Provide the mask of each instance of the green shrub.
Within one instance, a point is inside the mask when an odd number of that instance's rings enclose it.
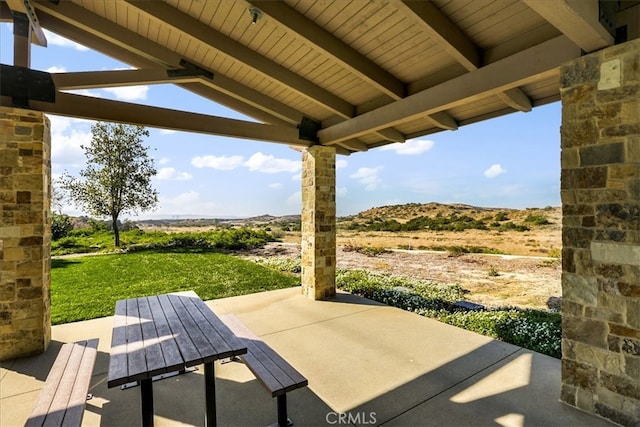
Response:
[[[55,241],[67,236],[73,229],[73,224],[70,217],[65,214],[58,214],[52,211],[51,218],[51,238]]]
[[[544,225],[551,224],[547,217],[545,215],[541,214],[528,214],[522,222],[529,223],[536,225]]]
[[[350,271],[342,270],[337,273],[336,283],[342,289],[361,296],[423,315],[459,327],[499,339],[522,347],[558,358],[561,358],[561,314],[555,311],[525,310],[509,307],[482,310],[462,311],[454,303],[463,299],[465,291],[459,285],[441,286],[433,283],[379,273],[358,270]]]

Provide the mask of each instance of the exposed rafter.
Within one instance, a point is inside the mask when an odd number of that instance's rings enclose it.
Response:
[[[351,72],[359,76],[393,99],[398,100],[405,96],[404,83],[345,43],[281,1],[257,1],[253,0],[252,3],[274,20],[302,38],[316,49],[330,56]]]
[[[473,100],[497,94],[551,75],[557,75],[559,66],[563,63],[580,56],[580,49],[565,36],[561,36],[506,58],[403,99],[361,115],[349,121],[337,124],[319,131],[320,142],[324,144],[333,144],[369,133],[376,130],[393,126],[448,109]]]
[[[170,26],[188,36],[196,39],[205,44],[212,49],[216,50],[250,67],[272,81],[282,84],[295,91],[300,95],[321,105],[341,117],[349,118],[354,115],[355,107],[337,96],[315,84],[294,73],[287,68],[261,56],[252,50],[236,41],[214,30],[205,24],[163,2],[154,2],[134,0],[125,0],[130,4],[145,14]]]
[[[444,112],[437,112],[430,115],[425,118],[439,128],[449,130],[458,130],[458,124],[454,118],[450,115]]]
[[[599,0],[524,0],[525,5],[526,4],[558,29],[581,48],[587,52],[591,52],[614,44],[614,38],[599,22]]]
[[[47,46],[47,40],[38,20],[35,10],[30,0],[4,0],[8,6],[12,11],[26,15],[27,18],[34,36],[33,40],[37,45],[45,47]]]
[[[399,8],[406,8],[421,19],[424,29],[430,33],[431,37],[453,57],[468,70],[473,70],[482,66],[482,58],[480,49],[459,29],[430,1],[400,0],[394,0]]]
[[[115,28],[111,23],[96,15],[88,12],[69,2],[62,2],[57,5],[46,3],[37,3],[41,22],[47,28],[74,41],[88,45],[101,52],[134,66],[148,68],[156,64],[168,68],[180,68],[181,57],[173,52],[123,28]],[[298,124],[303,116],[300,112],[218,73],[215,79],[203,82],[213,90],[202,87],[195,90],[197,85],[182,86],[193,92],[261,121],[268,123]]]
[[[159,128],[224,136],[301,146],[305,147],[313,144],[308,141],[299,139],[297,127],[291,126],[269,125],[220,117],[136,104],[58,92],[54,103],[35,101],[30,101],[30,108],[34,110],[53,114],[99,120],[128,123]],[[6,95],[1,97],[1,106],[12,106],[12,99]]]
[[[56,88],[59,90],[71,90],[97,88],[126,86],[170,83],[189,83],[201,81],[202,77],[196,76],[191,76],[169,77],[166,69],[156,69],[124,70],[81,72],[51,73]]]
[[[483,64],[483,56],[481,50],[459,29],[430,1],[402,0],[395,0],[400,7],[404,7],[408,9],[419,18],[422,24],[436,42],[459,63],[469,71],[478,70]],[[499,98],[508,105],[520,111],[530,111],[530,103],[526,95],[519,88],[513,88],[507,93],[499,94]],[[528,103],[529,109],[522,109]]]

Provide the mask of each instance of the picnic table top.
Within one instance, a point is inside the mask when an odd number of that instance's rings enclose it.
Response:
[[[113,387],[135,381],[144,380],[163,373],[178,371],[203,363],[211,363],[219,359],[245,354],[247,350],[246,346],[212,311],[194,291],[181,292],[120,300],[116,302],[107,387]]]

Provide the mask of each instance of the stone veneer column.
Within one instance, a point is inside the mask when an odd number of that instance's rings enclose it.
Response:
[[[302,164],[302,293],[309,298],[316,300],[335,295],[336,249],[336,205],[335,201],[336,187],[335,161],[336,155],[335,147],[313,146],[303,150]]]
[[[51,337],[50,304],[50,153],[50,122],[43,113],[14,108],[0,107],[0,360],[4,360],[43,352],[49,344]]]
[[[561,191],[563,207],[563,251],[562,255],[563,319],[562,389],[561,398],[564,402],[624,425],[635,425],[640,419],[640,40],[636,39],[580,58],[561,68],[562,123],[562,162]]]

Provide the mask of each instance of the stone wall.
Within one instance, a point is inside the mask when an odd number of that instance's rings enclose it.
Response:
[[[0,361],[42,352],[47,348],[51,336],[50,311],[50,130],[49,120],[42,113],[19,109],[0,107]]]
[[[587,55],[561,68],[562,122],[561,136],[562,152],[561,192],[563,208],[563,324],[562,401],[624,425],[635,425],[640,419],[640,39]]]
[[[334,147],[313,146],[303,151],[302,168],[302,238],[301,242],[302,260],[302,291],[305,296],[314,299],[320,299],[335,295],[336,247],[336,204],[335,199],[336,179],[335,162],[336,152]]]

